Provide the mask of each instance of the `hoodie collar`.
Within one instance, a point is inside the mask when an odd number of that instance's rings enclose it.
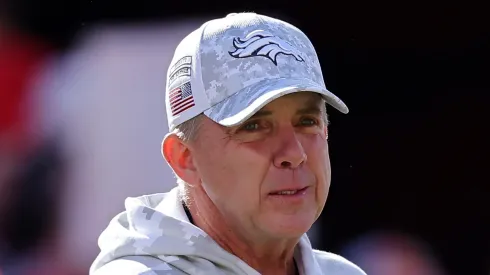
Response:
[[[323,274],[319,265],[315,258],[312,246],[310,240],[305,233],[301,238],[295,250],[294,255],[299,271],[300,275],[319,275]],[[188,224],[188,226],[197,227],[191,223],[184,209],[179,193],[179,188],[175,186],[172,190],[165,194],[165,198],[159,203],[155,209],[163,214],[184,222]]]

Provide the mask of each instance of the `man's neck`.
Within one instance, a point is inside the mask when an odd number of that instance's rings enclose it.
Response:
[[[200,195],[197,200],[192,199],[187,207],[193,223],[204,231],[224,249],[238,257],[260,273],[265,274],[295,275],[298,274],[296,265],[293,258],[294,250],[294,246],[289,245],[289,247],[283,244],[275,244],[274,241],[257,243],[250,240],[240,234],[230,226],[219,212],[216,207],[206,195]]]

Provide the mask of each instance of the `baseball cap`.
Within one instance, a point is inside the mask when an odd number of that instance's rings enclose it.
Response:
[[[249,12],[230,14],[223,18],[215,19],[207,22],[184,38],[177,47],[167,72],[166,95],[166,108],[169,127],[171,131],[180,124],[202,113],[214,121],[224,126],[232,126],[240,124],[271,101],[284,95],[304,91],[314,92],[322,95],[327,103],[343,113],[348,113],[348,108],[341,99],[326,89],[318,57],[314,48],[308,37],[300,30],[289,23],[267,16]]]

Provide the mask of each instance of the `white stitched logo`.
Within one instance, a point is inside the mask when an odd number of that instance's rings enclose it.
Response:
[[[244,58],[256,56],[262,56],[270,59],[277,67],[277,55],[282,54],[292,56],[299,62],[304,62],[305,60],[300,52],[289,43],[282,39],[267,32],[259,30],[250,33],[243,39],[237,37],[233,39],[233,45],[235,50],[229,52],[232,57],[239,58]]]

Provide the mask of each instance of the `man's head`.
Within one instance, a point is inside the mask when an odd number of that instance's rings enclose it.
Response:
[[[167,112],[171,134],[165,138],[162,148],[162,153],[178,177],[189,186],[191,201],[206,200],[213,208],[205,211],[214,211],[236,230],[242,230],[257,237],[295,238],[306,232],[318,217],[324,207],[330,183],[330,167],[327,138],[326,102],[343,113],[348,113],[347,105],[326,89],[316,52],[306,35],[290,24],[268,17],[251,13],[243,13],[208,22],[185,38],[178,47],[167,74]]]

